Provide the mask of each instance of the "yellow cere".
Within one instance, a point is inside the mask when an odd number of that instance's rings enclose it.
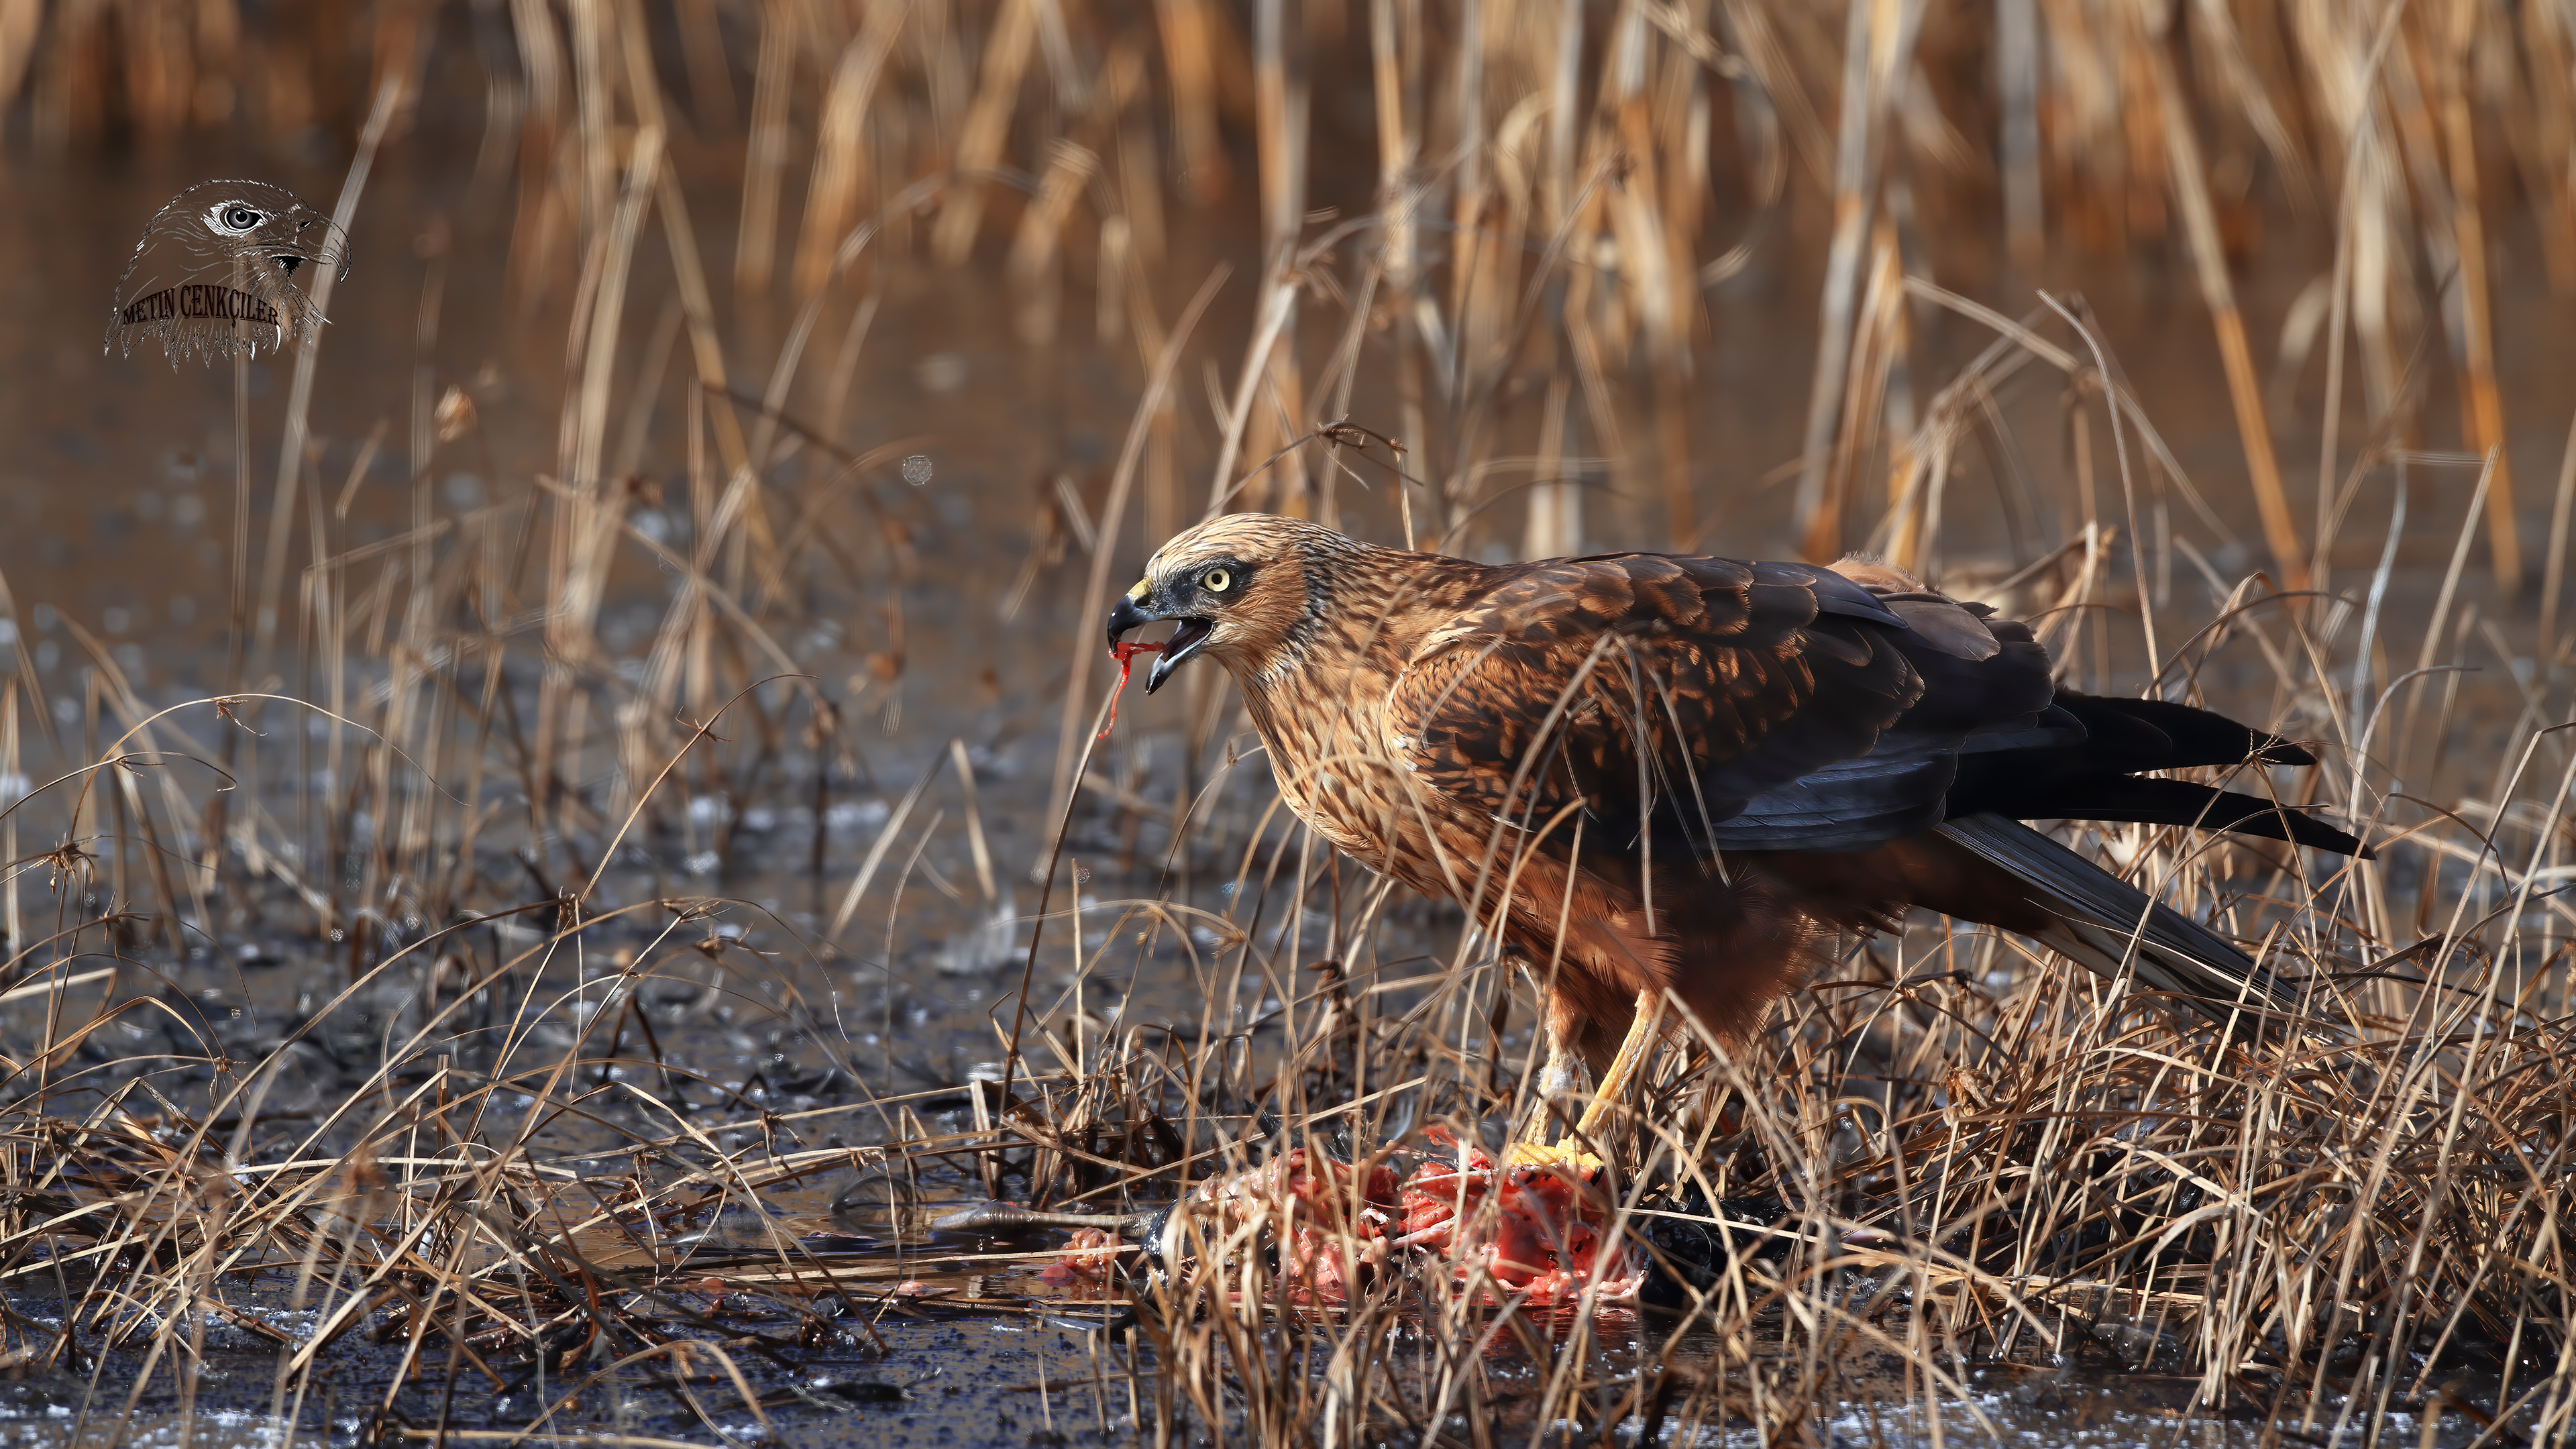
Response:
[[[1149,591],[1149,581],[1141,578],[1126,592],[1126,597],[1131,600],[1141,601]]]

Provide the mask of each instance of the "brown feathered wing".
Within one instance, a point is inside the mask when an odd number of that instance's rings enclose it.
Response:
[[[1618,864],[1628,879],[1666,881],[1685,862],[1721,882],[1729,853],[1791,853],[1785,878],[1832,878],[1848,900],[1801,903],[1828,925],[1868,924],[1913,903],[2021,929],[2106,975],[2133,965],[2147,984],[2200,999],[2204,1006],[2276,995],[2272,978],[2234,946],[2027,827],[1993,813],[1952,816],[1963,765],[1975,781],[2012,777],[2014,755],[2053,761],[2080,754],[2089,731],[2053,690],[2046,653],[2024,626],[1928,592],[1866,587],[1822,567],[1620,554],[1523,567],[1425,639],[1388,700],[1394,749],[1419,786],[1489,825],[1484,867],[1529,850]],[[1844,856],[1843,868],[1808,871],[1810,851]],[[1943,885],[1910,893],[1908,873]],[[2162,767],[2122,758],[2121,770]]]
[[[1832,571],[1803,565],[1630,555],[1549,562],[1525,570],[1425,639],[1389,704],[1414,780],[1515,830],[1566,829],[1578,801],[1590,839],[1608,849],[1698,855],[1729,849],[1856,849],[1935,827],[1960,754],[2056,738],[2046,655],[2018,624],[1991,629],[1962,607],[1930,596],[1884,600]]]

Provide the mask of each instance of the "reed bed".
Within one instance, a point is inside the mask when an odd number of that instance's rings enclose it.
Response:
[[[2057,1369],[2151,1377],[2263,1443],[2558,1442],[2576,1419],[2576,1305],[2568,1301],[2570,924],[2561,588],[2576,448],[2559,472],[2534,612],[2497,367],[2499,233],[2532,222],[2551,289],[2573,287],[2568,19],[2553,7],[2091,4],[1217,4],[316,6],[303,27],[151,3],[0,7],[0,114],[42,148],[327,132],[357,151],[339,210],[362,215],[377,156],[483,126],[453,236],[426,260],[403,530],[358,543],[348,509],[388,422],[342,482],[319,475],[304,351],[272,480],[240,466],[227,692],[172,701],[68,617],[77,671],[39,672],[24,630],[0,707],[6,978],[0,978],[0,1355],[91,1440],[201,1432],[201,1380],[300,1433],[391,1442],[731,1442],[936,1400],[870,1365],[919,1324],[1005,1318],[1081,1332],[1014,1404],[1039,1433],[1174,1442],[1795,1442],[1976,1433]],[[2305,983],[2295,1016],[2228,1037],[1994,937],[1920,920],[1800,993],[1749,1053],[1679,1049],[1615,1132],[1616,1228],[1664,1254],[1723,1220],[1742,1250],[1698,1259],[1679,1314],[1512,1311],[1478,1275],[1415,1262],[1321,1302],[1267,1212],[1187,1254],[1044,1283],[1070,1213],[1114,1220],[1272,1161],[1494,1142],[1526,1113],[1536,985],[1447,908],[1393,897],[1284,816],[1212,670],[1110,732],[1095,615],[1150,543],[1212,509],[1266,506],[1450,550],[1546,556],[1613,540],[1737,552],[1761,484],[1693,416],[1722,352],[1710,291],[1803,245],[1822,257],[1814,362],[1781,542],[1822,558],[1858,545],[2045,624],[2070,681],[2212,702],[2313,743],[2327,764],[2269,782],[2371,835],[2376,862],[2322,861],[2140,826],[2068,836]],[[940,268],[984,268],[1034,369],[1107,358],[1134,406],[1108,463],[1051,472],[1026,516],[1009,651],[994,682],[1050,758],[1012,779],[967,678],[909,650],[966,539],[906,469],[910,443],[843,424],[883,298]],[[2223,479],[2190,471],[2089,310],[2047,268],[2164,250],[2210,322],[2236,446]],[[505,274],[517,313],[564,338],[553,449],[508,439],[437,372],[438,288],[458,265]],[[2318,262],[2260,372],[2235,268],[2287,250]],[[990,1010],[990,1044],[942,1062],[923,1045],[934,964]],[[1174,274],[1204,231],[1248,238],[1249,264]],[[454,501],[431,482],[455,459],[495,481],[489,501]],[[2316,446],[2303,518],[2280,438]],[[2004,309],[1934,279],[1990,268]]]

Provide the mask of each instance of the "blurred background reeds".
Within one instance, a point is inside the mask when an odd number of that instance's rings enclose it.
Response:
[[[0,0],[0,519],[0,927],[0,1365],[58,1437],[239,1433],[242,1417],[371,1443],[596,1431],[703,1442],[939,1400],[929,1374],[986,1365],[1022,1408],[970,1435],[1341,1442],[1976,1433],[2087,1394],[2142,1425],[2175,1410],[2250,1442],[2550,1442],[2576,1425],[2570,1162],[2566,548],[2576,484],[2576,7],[2492,0],[547,0]],[[1776,1203],[1789,1251],[1727,1264],[1687,1322],[1498,1313],[1475,1274],[1395,1273],[1332,1312],[1292,1302],[1293,1267],[1225,1251],[1089,1289],[1127,1306],[1060,1351],[924,1336],[1071,1313],[1047,1226],[935,1230],[919,1205],[981,1198],[1126,1212],[1286,1149],[1497,1134],[1522,1097],[1535,994],[1451,908],[1390,896],[1284,815],[1222,678],[1198,668],[1104,738],[1099,612],[1161,537],[1239,507],[1492,560],[1631,547],[1824,560],[1858,548],[2039,623],[2069,684],[2202,700],[2311,743],[2328,763],[2269,781],[2381,844],[2359,865],[2127,826],[2065,837],[2243,940],[2309,991],[2300,1030],[2235,1042],[1942,921],[1856,952],[1742,1058],[1677,1052],[1622,1142],[1635,1223]],[[203,376],[88,354],[126,248],[171,191],[212,174],[285,180],[348,227],[357,264],[303,351]]]

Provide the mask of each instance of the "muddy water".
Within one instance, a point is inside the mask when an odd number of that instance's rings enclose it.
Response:
[[[839,417],[844,441],[930,458],[932,477],[898,499],[920,562],[903,602],[902,681],[864,696],[858,770],[821,814],[789,798],[691,802],[708,839],[602,881],[607,905],[687,891],[739,900],[709,930],[755,950],[833,1011],[837,1043],[783,1021],[752,980],[709,969],[669,983],[667,1055],[710,1080],[705,1111],[753,1083],[810,1147],[883,1141],[893,1126],[871,1100],[905,1093],[934,1130],[970,1126],[960,1084],[992,1071],[994,1007],[1014,986],[1026,867],[1043,853],[1062,673],[1074,622],[1093,613],[1081,549],[1036,564],[1017,610],[1008,609],[1058,477],[1096,509],[1141,379],[1133,347],[1073,334],[1043,354],[1021,347],[993,266],[946,272],[898,255]],[[233,394],[229,372],[99,355],[113,282],[144,218],[188,182],[252,169],[328,205],[338,168],[199,155],[72,165],[13,159],[0,212],[0,275],[15,279],[0,340],[0,572],[69,754],[83,753],[85,629],[152,703],[177,703],[223,685],[226,603],[233,587]],[[390,540],[416,515],[524,497],[528,475],[554,468],[566,283],[524,307],[504,293],[501,226],[470,208],[455,148],[426,136],[387,154],[350,232],[356,265],[335,300],[313,401],[314,464],[335,550]],[[796,1443],[1024,1444],[1122,1438],[1132,1410],[1118,1358],[1066,1312],[971,1313],[933,1302],[891,1313],[808,1356],[802,1377],[764,1372],[765,1410]],[[1782,464],[1795,455],[1812,353],[1813,247],[1782,245],[1709,297],[1709,362],[1696,381],[1696,470],[1714,551],[1762,557],[1790,551]],[[2172,506],[2171,527],[2227,578],[2254,564],[2255,520],[2206,326],[2183,275],[2148,257],[2039,279],[2005,277],[1963,245],[1947,284],[2019,313],[2040,281],[2085,292],[2133,383],[2220,522]],[[1935,1429],[1912,1410],[1855,1404],[1833,1430],[1853,1443],[2003,1434],[2033,1444],[2254,1443],[2254,1425],[2178,1417],[2190,1395],[2075,1354],[2062,1368],[1991,1370]],[[804,949],[911,781],[938,762],[952,737],[968,741],[1000,885],[988,900],[957,823],[936,836],[897,896],[875,895],[826,961]],[[249,1049],[338,985],[337,964],[281,915],[187,985],[243,1010],[220,1030]],[[2534,291],[2535,266],[2505,269],[2527,294],[2500,336],[2519,476],[2551,477],[2572,396],[2554,345],[2565,309]],[[822,1175],[694,1229],[715,1249],[757,1245],[782,1224],[825,1251],[871,1252],[866,1223],[831,1209],[847,1178]],[[274,1358],[253,1334],[210,1339],[199,1441],[270,1444]],[[798,660],[838,691],[892,644],[873,580],[818,594]],[[2059,541],[1996,487],[1961,489],[1946,516],[1951,564],[2005,574]],[[55,1366],[0,1384],[0,1438],[65,1443],[75,1415],[122,1406],[123,1386]],[[2473,473],[2437,461],[2417,468],[2399,594],[2426,592],[2448,554]],[[461,1377],[394,1395],[409,1423],[524,1423],[548,1390]],[[1111,1018],[1193,1021],[1201,983],[1169,953],[1102,976],[1094,1009]],[[249,368],[253,562],[262,557],[291,368],[271,358]],[[635,439],[630,463],[676,497],[686,448],[676,364],[642,417],[621,397],[611,437]],[[394,1348],[356,1346],[300,1422],[336,1441],[355,1433],[398,1366]],[[1604,548],[1662,543],[1648,467],[1606,466],[1585,543]],[[1157,891],[1159,838],[1082,825],[1073,842],[1100,898]],[[2068,479],[2054,396],[2042,387],[2008,401],[2026,451],[1991,470],[2020,473],[2036,498],[2064,498]],[[1160,797],[1178,709],[1132,697],[1111,769]],[[581,1425],[710,1442],[672,1392],[641,1388],[583,1405]],[[475,400],[491,450],[412,457],[415,403],[455,384]],[[1209,223],[1177,233],[1164,316],[1220,261],[1252,274],[1246,238]],[[667,592],[642,573],[620,577],[602,633],[621,650],[645,646]],[[726,318],[735,375],[756,388],[786,316],[738,306]],[[2261,336],[2324,258],[2275,258],[2246,287]],[[413,1005],[363,1004],[318,1050],[359,1056]],[[711,167],[688,178],[718,277],[732,197]],[[1240,281],[1204,323],[1208,358],[1230,369],[1246,327]],[[2313,378],[2281,409],[2283,457],[2312,457]],[[1927,312],[1927,357],[1956,360],[1987,340],[1973,326]],[[626,333],[638,374],[668,286],[645,276]],[[318,1110],[330,1076],[321,1063],[266,1104],[281,1122]],[[1436,946],[1441,922],[1428,911],[1398,915],[1382,959]],[[172,1395],[157,1388],[141,1401],[133,1442],[176,1442]],[[1506,552],[1520,533],[1516,505],[1491,509],[1461,548]],[[1347,527],[1389,538],[1389,499],[1343,493]],[[906,1244],[931,1282],[942,1254],[997,1245],[929,1239]],[[1114,544],[1117,574],[1151,545],[1141,508]],[[710,1396],[708,1416],[738,1437],[759,1428],[730,1396]],[[2386,479],[2365,485],[2353,512],[2375,529],[2393,500]],[[1184,426],[1182,458],[1204,461],[1212,433],[1200,408]],[[1250,769],[1217,808],[1257,809],[1261,783]],[[260,1308],[291,1330],[312,1316],[277,1291]],[[2525,488],[2525,537],[2545,537],[2547,497]],[[424,285],[440,279],[434,341],[422,347]],[[2367,529],[2337,561],[2355,569],[2379,551]],[[46,1289],[11,1301],[43,1324]],[[294,693],[311,678],[282,663],[275,684]],[[838,345],[846,303],[828,319],[823,353]],[[777,1329],[745,1302],[733,1326]],[[2523,648],[2526,616],[2508,607],[2500,617]],[[802,869],[821,830],[822,876]]]

